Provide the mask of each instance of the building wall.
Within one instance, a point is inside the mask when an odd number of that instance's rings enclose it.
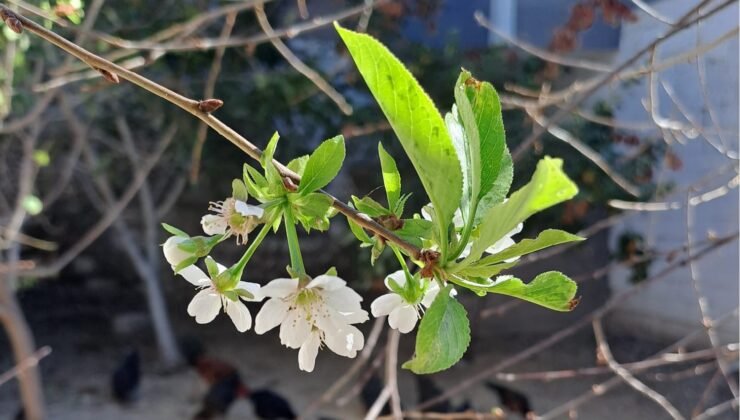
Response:
[[[668,338],[677,338],[700,327],[700,314],[689,271],[685,268],[676,271],[663,280],[649,287],[620,308],[612,320],[614,326],[641,330]],[[738,41],[736,36],[705,55],[708,98],[724,130],[724,136],[731,150],[738,151]],[[714,319],[738,307],[738,245],[735,241],[697,262],[699,277]],[[613,245],[621,233],[628,230],[643,234],[650,248],[668,250],[687,242],[685,209],[668,211],[635,213],[611,233]],[[715,133],[706,133],[673,148],[683,162],[683,168],[676,172],[666,170],[658,174],[666,181],[674,181],[677,189],[692,184],[707,174],[730,163],[729,159],[709,144],[707,138],[719,144],[721,138]],[[711,129],[712,125],[699,82],[696,61],[691,61],[660,73],[658,82],[666,82],[673,88],[680,103],[700,125]],[[704,240],[712,233],[720,236],[738,231],[738,189],[734,188],[726,196],[696,207],[693,233],[696,241]],[[738,25],[738,8],[736,3],[713,17],[697,29],[691,28],[672,38],[659,49],[658,58],[667,58],[696,47],[697,35],[705,42],[715,39]],[[647,82],[643,80],[639,83],[626,83],[605,93],[617,106],[615,116],[619,121],[648,122],[651,116],[646,113],[643,102],[647,95]],[[623,26],[619,51],[613,63],[621,63],[668,28],[640,12],[639,22]],[[695,3],[681,0],[663,0],[652,4],[657,10],[669,17],[678,17]],[[686,122],[664,89],[659,89],[660,116]],[[630,287],[628,270],[613,272],[609,282],[614,294]],[[736,316],[733,321],[722,326],[721,331],[725,339],[737,341],[738,325]],[[684,191],[669,198],[683,203],[687,195]],[[666,263],[655,263],[651,271],[652,275],[664,267]],[[714,181],[705,187],[704,191],[720,186],[722,182]],[[726,182],[732,175],[725,173],[722,179]],[[660,133],[642,133],[659,137]]]

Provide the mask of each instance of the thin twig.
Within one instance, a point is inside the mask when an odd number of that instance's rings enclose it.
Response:
[[[572,134],[561,127],[554,124],[539,113],[533,110],[527,109],[527,114],[541,127],[547,127],[547,131],[552,135],[575,149],[602,170],[612,181],[626,192],[635,197],[640,196],[640,190],[611,167],[600,154],[582,142]]]
[[[499,29],[489,21],[481,11],[474,12],[474,18],[478,25],[492,32],[498,37],[512,45],[532,55],[545,61],[566,66],[600,72],[609,72],[613,69],[610,66],[600,63],[587,60],[571,58],[545,50],[539,48],[522,40],[516,39],[510,36],[503,31]]]
[[[386,347],[387,356],[386,357],[386,387],[388,387],[390,391],[390,396],[392,415],[394,420],[403,420],[397,377],[398,351],[400,336],[399,330],[391,329],[388,335],[388,341]]]
[[[37,366],[40,361],[52,353],[52,349],[48,346],[43,346],[31,355],[4,373],[0,374],[0,386],[6,383],[16,377],[24,371],[32,367]]]
[[[606,374],[612,372],[611,367],[598,366],[584,368],[546,371],[528,372],[520,372],[514,373],[508,372],[496,373],[496,379],[509,382],[530,380],[547,382],[557,380],[571,379],[576,377],[600,375]],[[715,357],[715,352],[712,348],[685,353],[668,353],[645,359],[637,362],[625,363],[621,364],[621,366],[631,372],[640,372],[650,369],[663,366],[684,363],[691,361],[702,360]],[[738,343],[723,346],[722,349],[725,357],[730,358],[738,356]]]
[[[676,408],[661,394],[652,389],[637,379],[626,369],[619,364],[614,358],[604,332],[600,318],[596,318],[592,322],[593,329],[600,355],[604,357],[609,367],[626,383],[634,389],[654,401],[659,405],[673,418],[677,420],[683,420],[684,418]]]
[[[721,403],[709,408],[699,415],[693,418],[695,420],[703,420],[715,417],[729,410],[737,408],[740,401],[737,397],[732,399]]]
[[[342,94],[333,87],[317,72],[308,66],[295,55],[279,37],[275,37],[275,32],[268,20],[262,5],[258,5],[253,9],[262,30],[275,48],[295,70],[302,74],[338,106],[342,113],[349,115],[353,114],[352,107],[347,101]]]
[[[198,126],[195,143],[192,151],[191,160],[190,182],[193,183],[197,182],[200,169],[202,151],[206,140],[208,127],[205,123],[201,122]],[[216,49],[203,92],[203,98],[214,98],[215,86],[219,76],[221,69],[226,47],[221,46]],[[220,35],[220,39],[227,39],[231,34],[236,20],[237,12],[232,12],[226,16],[222,31]]]
[[[603,86],[618,76],[656,46],[688,27],[700,20],[705,19],[723,9],[737,0],[727,0],[708,12],[700,18],[695,19],[691,19],[697,11],[711,0],[702,0],[699,4],[691,9],[678,20],[676,25],[662,35],[657,37],[650,43],[625,60],[611,71],[595,78],[588,88],[584,90],[570,101],[567,105],[557,111],[553,116],[549,118],[549,124],[555,124],[578,108],[584,101],[595,93]],[[519,144],[512,154],[513,159],[518,160],[521,156],[549,127],[549,125],[542,126],[538,125],[533,129],[531,134]]]
[[[675,261],[653,276],[610,298],[599,308],[563,329],[536,343],[526,349],[487,368],[473,374],[447,389],[442,393],[434,398],[420,403],[416,408],[423,409],[445,400],[460,392],[497,373],[504,369],[526,360],[530,357],[541,352],[575,333],[584,327],[590,324],[593,319],[603,316],[648,286],[664,278],[675,270],[684,267],[688,262],[689,256]],[[717,240],[693,255],[690,259],[699,259],[738,239],[738,231]]]
[[[691,190],[687,193],[686,204],[686,213],[685,224],[687,244],[687,251],[689,258],[688,264],[691,284],[698,303],[699,311],[701,318],[701,323],[704,327],[711,344],[716,352],[717,364],[723,375],[731,392],[736,399],[738,396],[738,386],[728,365],[725,360],[721,358],[719,353],[720,341],[712,321],[710,314],[711,312],[707,298],[704,294],[695,262],[691,257],[694,255],[694,206],[690,206]]]

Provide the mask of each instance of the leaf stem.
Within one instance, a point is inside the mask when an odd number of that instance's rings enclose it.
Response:
[[[234,267],[234,270],[240,274],[239,277],[241,277],[241,274],[247,263],[248,263],[252,256],[268,233],[272,226],[272,223],[265,223],[255,239],[252,242],[248,248],[240,259]]]
[[[292,270],[296,271],[300,275],[304,275],[306,274],[300,250],[300,245],[298,240],[295,222],[290,203],[286,203],[283,212],[284,220],[284,224],[289,250]]]
[[[471,213],[467,219],[463,230],[460,237],[457,247],[447,260],[455,261],[462,253],[469,240],[472,230],[475,218],[477,208],[478,204],[478,199],[470,206],[471,210]]]

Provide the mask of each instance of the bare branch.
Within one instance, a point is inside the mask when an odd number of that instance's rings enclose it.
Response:
[[[231,128],[212,115],[201,111],[198,107],[199,101],[187,98],[155,82],[140,75],[106,60],[82,48],[26,18],[11,11],[4,5],[0,5],[0,11],[11,13],[19,19],[27,30],[34,33],[42,38],[81,60],[93,68],[100,68],[119,76],[179,107],[200,119],[255,160],[261,156],[261,150]],[[361,226],[397,245],[409,255],[416,258],[420,255],[421,249],[403,240],[395,234],[371,219],[361,215],[355,210],[333,196],[322,190],[333,201],[332,205],[341,213]],[[299,176],[279,162],[273,162],[282,175],[295,181],[300,182]]]
[[[316,71],[309,67],[299,59],[275,33],[266,16],[262,5],[257,5],[254,10],[256,17],[261,28],[272,44],[275,48],[295,70],[303,75],[336,104],[341,111],[346,115],[351,115],[353,111],[351,106],[346,100],[343,95],[336,90],[322,77]]]
[[[592,322],[594,333],[600,353],[605,359],[610,368],[626,383],[636,390],[654,401],[659,405],[673,418],[677,420],[683,420],[684,418],[678,411],[664,396],[650,388],[632,375],[628,370],[623,367],[614,359],[604,333],[600,318],[596,318]]]
[[[611,67],[600,63],[582,59],[576,59],[541,49],[524,41],[513,38],[497,28],[489,21],[481,11],[476,11],[473,16],[478,25],[494,33],[498,37],[504,40],[510,44],[534,56],[546,61],[570,67],[578,68],[600,72],[611,72]]]

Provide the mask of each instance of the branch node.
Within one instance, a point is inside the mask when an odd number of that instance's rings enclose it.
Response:
[[[438,251],[427,249],[423,249],[420,254],[420,259],[424,264],[423,268],[421,269],[420,273],[423,278],[432,278],[437,268],[437,264],[441,255]]]
[[[0,10],[0,16],[8,27],[16,33],[20,35],[23,31],[23,25],[16,15],[11,11],[4,8]]]
[[[217,110],[222,107],[224,103],[222,100],[218,99],[210,98],[212,99],[205,99],[198,102],[198,109],[202,112],[207,113],[211,113]]]
[[[96,67],[92,67],[101,74],[105,79],[111,83],[117,84],[121,83],[120,82],[118,75],[105,69],[100,68]]]

